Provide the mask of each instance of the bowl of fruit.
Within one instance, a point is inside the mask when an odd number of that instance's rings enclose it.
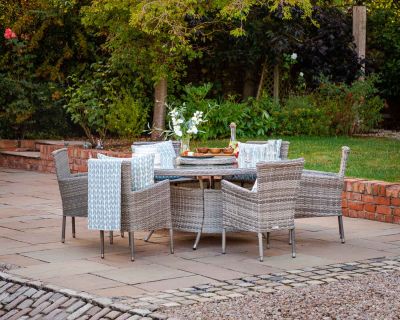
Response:
[[[227,148],[223,148],[223,153],[226,154],[232,154],[234,151],[235,150],[231,147],[225,147]]]

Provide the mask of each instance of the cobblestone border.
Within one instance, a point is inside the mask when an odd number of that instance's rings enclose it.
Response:
[[[400,270],[400,256],[395,257],[382,257],[352,262],[290,270],[286,272],[268,274],[237,279],[173,290],[168,290],[135,298],[124,299],[119,297],[112,298],[97,297],[84,292],[80,292],[37,281],[32,281],[14,276],[0,271],[0,319],[56,319],[80,320],[89,319],[95,320],[100,318],[121,320],[154,319],[167,320],[167,315],[162,313],[164,309],[203,302],[221,301],[241,297],[245,295],[252,296],[264,293],[273,293],[279,290],[286,290],[313,285],[321,285],[332,282],[352,279],[370,274]]]

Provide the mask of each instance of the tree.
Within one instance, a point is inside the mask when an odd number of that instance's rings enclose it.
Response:
[[[202,54],[200,48],[193,46],[193,39],[206,39],[212,37],[215,31],[214,27],[218,27],[222,25],[229,30],[231,34],[239,37],[245,34],[243,26],[249,13],[253,7],[261,5],[275,9],[280,8],[284,18],[289,19],[291,15],[291,6],[298,6],[302,11],[304,17],[310,17],[312,9],[311,0],[288,0],[284,2],[280,0],[216,0],[204,2],[193,0],[160,0],[156,1],[134,0],[93,0],[90,6],[84,8],[84,23],[98,27],[100,33],[107,32],[107,42],[106,47],[111,50],[112,60],[117,64],[124,64],[139,72],[141,78],[154,83],[155,93],[155,102],[153,114],[153,138],[157,138],[160,132],[165,128],[166,98],[168,80],[176,80],[182,73],[185,68],[184,58],[191,59]]]

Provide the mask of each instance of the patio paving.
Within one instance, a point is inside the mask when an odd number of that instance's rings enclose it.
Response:
[[[106,244],[105,260],[100,259],[98,232],[87,230],[87,222],[85,218],[77,218],[77,238],[71,238],[70,218],[67,225],[67,236],[65,244],[60,243],[61,229],[61,201],[55,175],[33,172],[0,168],[0,262],[17,266],[8,272],[16,276],[42,281],[62,287],[107,297],[120,296],[137,297],[162,291],[205,284],[211,284],[254,276],[329,265],[381,257],[394,257],[400,255],[400,225],[390,224],[358,219],[344,218],[346,245],[340,243],[336,218],[296,219],[297,259],[291,258],[286,232],[271,233],[271,249],[265,250],[264,263],[258,262],[257,236],[244,233],[227,235],[227,255],[222,255],[220,236],[203,236],[197,251],[191,249],[195,235],[188,233],[175,233],[175,255],[169,254],[168,232],[156,232],[149,243],[142,241],[145,233],[135,233],[136,262],[129,261],[128,238],[120,238],[119,232],[114,232],[114,245]]]

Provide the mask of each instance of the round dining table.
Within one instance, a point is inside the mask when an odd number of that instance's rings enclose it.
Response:
[[[188,215],[183,218],[188,224],[182,223],[177,229],[181,231],[187,231],[196,232],[197,236],[193,247],[194,251],[197,247],[202,233],[222,233],[222,194],[221,190],[216,190],[214,181],[220,178],[240,178],[240,176],[249,175],[256,176],[256,167],[240,167],[234,157],[222,157],[185,159],[177,158],[170,168],[155,168],[155,175],[166,178],[171,177],[197,178],[200,184],[198,191],[181,188],[175,185],[172,190],[172,197],[173,207],[181,216]],[[209,180],[210,189],[204,188],[203,180]],[[201,216],[192,212],[199,208],[199,204],[201,208]],[[193,225],[197,225],[197,230],[193,230]],[[186,221],[189,216],[193,221]],[[175,180],[171,179],[173,185]],[[184,200],[185,196],[187,201]]]

